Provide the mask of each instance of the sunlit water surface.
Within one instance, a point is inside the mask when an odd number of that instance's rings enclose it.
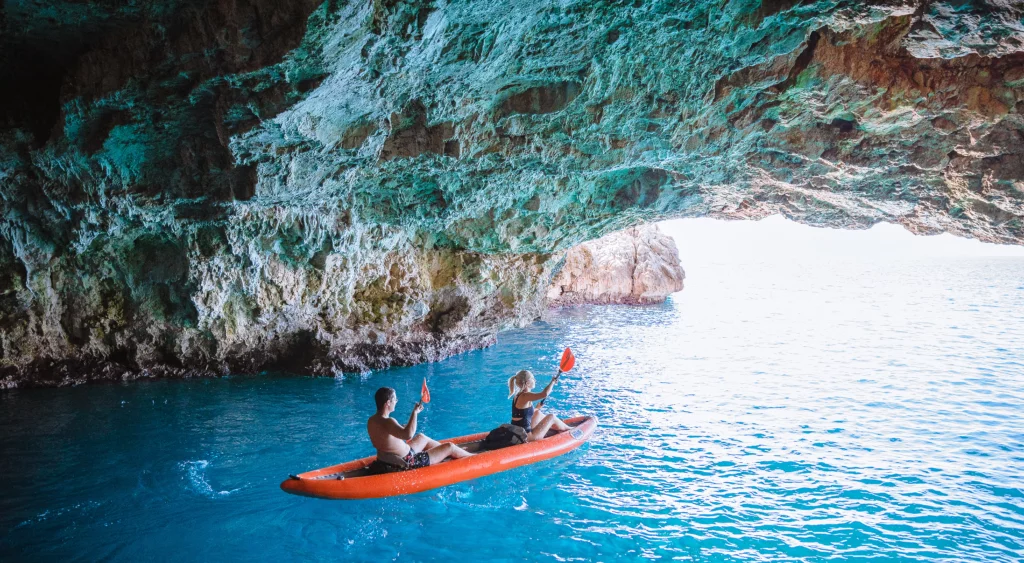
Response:
[[[496,346],[435,364],[339,379],[252,377],[0,392],[0,559],[7,560],[505,560],[579,561],[642,558],[694,561],[1021,561],[1024,550],[1024,258],[713,264],[688,269],[687,289],[662,306],[581,308],[554,313],[549,321],[503,334]],[[436,438],[493,428],[508,416],[505,381],[517,368],[532,368],[544,382],[566,344],[577,352],[578,366],[558,389],[550,405],[562,415],[593,413],[601,420],[591,444],[555,460],[412,496],[369,501],[333,502],[289,496],[277,488],[284,476],[370,454],[363,432],[377,386],[397,387],[404,417],[426,376],[434,399],[421,417],[421,429]]]

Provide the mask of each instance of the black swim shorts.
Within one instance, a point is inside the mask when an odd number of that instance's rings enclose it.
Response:
[[[407,465],[406,469],[414,469],[429,466],[430,462],[429,455],[425,452],[414,453],[411,449],[404,459]]]
[[[401,458],[402,464],[392,464],[378,458],[369,466],[370,474],[379,474],[397,472],[425,467],[430,465],[429,455],[426,452],[414,453],[410,450],[405,457]]]

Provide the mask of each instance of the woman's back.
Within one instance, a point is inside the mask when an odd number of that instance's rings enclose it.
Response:
[[[511,424],[522,427],[528,434],[532,429],[531,424],[535,409],[532,401],[524,401],[529,405],[525,407],[520,407],[522,392],[513,398],[512,405],[512,415]]]

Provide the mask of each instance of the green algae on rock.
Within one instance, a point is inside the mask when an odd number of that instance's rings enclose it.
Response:
[[[78,382],[85,379],[280,369],[324,373],[430,360],[491,341],[497,330],[537,318],[552,271],[551,253],[641,222],[682,215],[754,219],[778,212],[803,223],[856,228],[891,220],[919,233],[949,232],[990,241],[1020,243],[1024,237],[1024,7],[1018,2],[871,1],[563,2],[408,1],[112,0],[94,3],[29,1],[5,4],[0,18],[4,83],[0,88],[0,364],[5,384]]]

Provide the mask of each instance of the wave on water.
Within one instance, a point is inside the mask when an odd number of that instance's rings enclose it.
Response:
[[[85,513],[99,507],[101,503],[94,501],[85,501],[87,502],[78,503],[71,506],[54,509],[49,509],[45,510],[33,517],[18,524],[14,529],[25,527],[45,521],[79,513]]]
[[[522,487],[499,485],[508,481],[495,481],[479,485],[470,484],[464,488],[454,488],[450,487],[438,489],[432,495],[435,499],[450,507],[459,507],[478,510],[499,511],[516,510],[520,511],[529,509]],[[504,475],[493,479],[508,479]]]
[[[194,461],[185,461],[178,464],[180,469],[186,474],[184,476],[187,481],[190,489],[199,494],[211,498],[225,497],[241,489],[239,488],[225,490],[215,491],[206,478],[206,470],[210,462],[207,460],[198,460]]]

